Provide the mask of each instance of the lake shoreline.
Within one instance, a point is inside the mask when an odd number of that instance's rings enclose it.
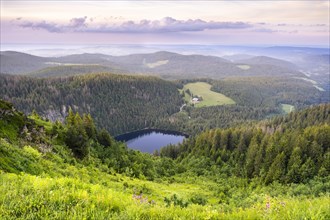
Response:
[[[154,129],[147,128],[132,132],[117,136],[114,138],[118,141],[120,141],[126,144],[128,148],[135,150],[139,150],[139,151],[152,154],[155,150],[159,150],[163,147],[170,145],[175,145],[183,142],[186,138],[190,137],[179,132],[160,129]]]
[[[168,130],[167,129],[151,128],[147,127],[147,128],[140,129],[118,135],[113,138],[118,141],[122,141],[122,138],[120,137],[126,136],[131,134],[135,134],[142,133],[150,132],[154,131],[160,133],[164,133],[177,135],[181,135],[185,137],[185,138],[189,138],[191,135],[178,131]]]

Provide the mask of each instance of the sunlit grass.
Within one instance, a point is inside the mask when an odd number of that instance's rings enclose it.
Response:
[[[295,109],[293,105],[285,104],[281,104],[282,108],[282,109],[285,113],[289,113],[293,111],[295,110],[293,109]]]
[[[201,193],[206,190],[193,184],[174,184],[158,183],[128,178],[121,176],[117,178],[118,182],[111,180],[108,175],[103,178],[108,181],[106,185],[98,183],[88,183],[75,178],[67,177],[52,178],[48,177],[33,176],[26,174],[16,174],[0,173],[0,205],[1,219],[113,219],[223,219],[329,219],[328,209],[330,204],[329,197],[325,195],[318,198],[289,198],[271,197],[267,195],[262,196],[264,199],[247,208],[242,208],[233,206],[228,209],[225,204],[208,204],[204,206],[193,204],[189,204],[187,208],[182,208],[172,205],[167,207],[163,201],[163,197],[175,193],[184,198],[189,196],[190,190],[196,193]],[[145,194],[146,201],[141,201],[133,197],[134,191],[134,187],[126,189],[123,185],[124,182],[136,187],[146,186],[152,190]],[[119,183],[122,188],[117,188]]]
[[[194,83],[189,83],[184,86],[183,91],[186,91],[188,88],[192,94],[198,96],[202,97],[203,100],[198,103],[195,104],[195,106],[200,107],[210,106],[223,105],[235,104],[235,101],[228,97],[220,93],[215,92],[210,90],[211,89],[211,85],[207,83],[203,82],[198,82]],[[185,97],[186,101],[191,101],[191,97],[186,94]]]

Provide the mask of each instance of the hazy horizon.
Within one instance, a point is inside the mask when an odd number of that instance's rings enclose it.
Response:
[[[166,45],[242,45],[249,46],[264,45],[279,46],[283,45],[298,46],[308,45],[312,47],[329,47],[329,1],[325,0],[307,1],[16,1],[2,0],[1,5],[1,48],[8,44],[55,44],[66,45],[93,44],[120,45],[124,44],[155,45],[159,44]]]
[[[218,56],[232,55],[241,53],[252,54],[251,51],[260,49],[273,48],[297,48],[324,49],[328,49],[327,45],[323,47],[322,46],[300,45],[299,46],[293,45],[217,45],[195,44],[2,44],[0,50],[1,51],[13,51],[31,54],[38,56],[52,57],[70,55],[74,54],[95,53],[117,56],[144,53],[153,53],[161,51],[167,51],[187,55],[194,54]],[[254,55],[259,55],[255,51]]]

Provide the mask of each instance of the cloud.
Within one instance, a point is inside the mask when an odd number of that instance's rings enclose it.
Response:
[[[75,32],[82,30],[87,27],[86,21],[87,17],[86,15],[85,17],[77,18],[72,18],[69,23],[70,24],[65,25],[55,24],[57,23],[43,21],[37,22],[23,21],[19,23],[19,26],[24,28],[28,28],[40,30],[45,30],[52,33],[57,33],[70,32],[74,31]],[[18,20],[21,21],[21,19]]]
[[[19,27],[45,30],[49,32],[56,32],[60,33],[69,32],[81,32],[104,33],[155,33],[178,32],[198,32],[206,30],[231,29],[244,29],[254,27],[250,24],[245,22],[228,22],[206,21],[199,19],[178,20],[170,17],[166,17],[160,20],[148,20],[144,19],[137,22],[131,20],[118,23],[110,23],[112,22],[100,23],[96,22],[95,19],[87,19],[87,16],[77,18],[72,18],[68,24],[60,24],[52,22],[40,21],[41,22],[19,21]]]
[[[54,23],[49,23],[45,21],[38,22],[34,23],[34,22],[25,21],[18,25],[21,27],[26,28],[30,28],[36,30],[41,30],[39,29],[45,30],[52,33],[57,32],[63,32],[63,27],[59,26]]]
[[[87,16],[79,18],[72,18],[70,21],[70,25],[67,27],[72,28],[79,28],[88,26],[86,24],[86,22]]]

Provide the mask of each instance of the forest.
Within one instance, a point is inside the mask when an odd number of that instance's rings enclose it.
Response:
[[[152,127],[156,122],[177,112],[183,103],[182,99],[177,90],[178,85],[155,77],[143,76],[135,76],[108,74],[89,74],[91,75],[54,78],[48,78],[38,79],[30,77],[4,75],[0,75],[0,97],[14,103],[16,107],[26,113],[30,113],[34,110],[43,116],[54,121],[57,120],[63,120],[67,115],[70,108],[80,113],[90,113],[93,117],[98,127],[107,129],[113,135],[115,135],[148,127]]]
[[[58,120],[63,121],[68,114],[69,108],[82,114],[87,113],[93,117],[98,128],[104,128],[114,136],[125,133],[146,128],[155,128],[180,131],[192,135],[197,134],[207,129],[225,128],[245,122],[263,119],[284,113],[280,104],[289,104],[300,110],[312,104],[328,102],[327,93],[318,90],[311,83],[301,79],[286,77],[253,77],[229,78],[221,80],[203,79],[195,79],[171,81],[166,81],[156,77],[119,75],[104,73],[63,77],[41,78],[0,74],[0,97],[13,103],[20,110],[28,114],[34,110],[43,117],[47,118],[52,121]],[[237,103],[233,105],[221,105],[198,108],[187,104],[180,112],[180,108],[185,102],[180,91],[186,84],[192,82],[206,82],[210,84],[212,91],[222,93]]]
[[[124,143],[118,142],[105,130],[97,128],[92,117],[88,114],[82,114],[70,109],[63,123],[46,121],[34,111],[28,116],[17,110],[14,105],[0,99],[0,179],[2,186],[0,190],[0,210],[3,219],[81,219],[85,218],[92,219],[218,219],[246,218],[253,219],[329,219],[329,198],[330,114],[330,104],[322,104],[299,111],[265,120],[238,125],[225,129],[210,130],[189,138],[183,143],[177,146],[169,146],[151,155],[128,149]]]

